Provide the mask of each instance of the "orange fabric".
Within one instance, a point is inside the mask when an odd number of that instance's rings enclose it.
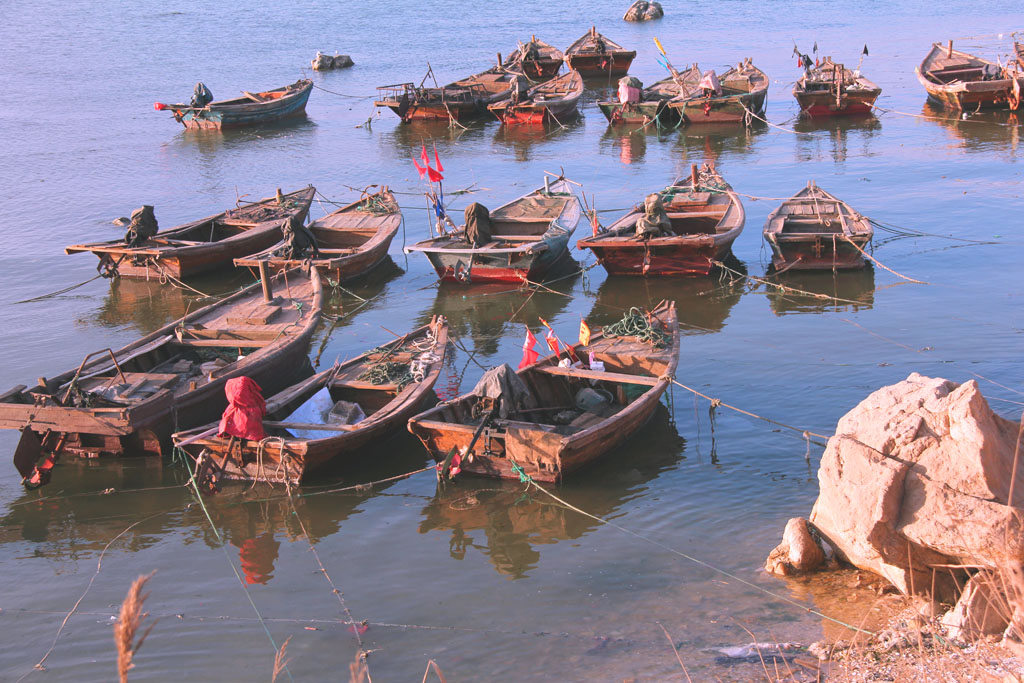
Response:
[[[258,441],[266,437],[262,424],[262,420],[266,413],[265,403],[259,385],[248,376],[229,379],[225,385],[225,391],[229,404],[222,416],[218,430],[219,436],[233,436]]]

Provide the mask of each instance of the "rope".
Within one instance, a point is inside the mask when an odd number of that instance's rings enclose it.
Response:
[[[640,342],[649,343],[656,348],[665,348],[668,344],[668,337],[663,333],[652,326],[650,321],[638,307],[631,307],[620,321],[602,328],[603,335],[609,338],[629,336],[634,337]]]
[[[275,658],[280,650],[264,619],[256,605],[237,568],[228,555],[224,541],[216,527],[207,509],[195,478],[195,473],[190,468],[189,472],[191,485],[194,491],[196,498],[225,557],[236,577],[242,589],[249,601],[275,652]],[[285,672],[290,680],[294,681],[286,661],[282,665]]]
[[[58,630],[50,647],[33,669],[24,674],[16,683],[20,683],[37,670],[45,670],[44,662],[53,651],[61,634],[69,620],[87,595],[101,570],[103,559],[107,551],[119,538],[138,525],[162,515],[167,514],[172,510],[168,510],[157,513],[136,521],[124,529],[106,544],[98,557],[96,570],[90,579],[85,590],[64,618]]]
[[[989,125],[994,125],[1017,128],[1019,124],[1013,123],[1004,123],[993,121],[973,120],[969,118],[964,118],[958,117],[952,119],[948,117],[932,116],[917,114],[882,108],[872,104],[871,107],[883,113],[888,113],[929,120],[943,121],[948,122],[952,121],[963,122],[974,122]],[[965,111],[964,116],[969,114]]]
[[[373,95],[367,96],[354,96],[329,90],[318,85],[314,84],[313,87],[323,91],[337,96],[353,99],[372,99],[375,97]]]
[[[151,266],[160,274],[161,280],[165,279],[173,285],[183,289],[189,290],[204,298],[219,298],[217,297],[200,291],[186,284],[169,273],[160,265],[157,259],[150,257],[146,259],[146,263]]]
[[[524,480],[527,485],[527,489],[532,486],[567,508],[599,523],[609,526],[629,535],[653,545],[663,550],[688,560],[714,572],[734,580],[748,587],[781,601],[801,609],[808,613],[835,623],[858,633],[873,635],[871,631],[847,623],[823,613],[788,597],[757,585],[726,570],[717,567],[707,562],[671,547],[661,542],[600,517],[574,506],[538,484],[530,477],[520,470],[520,478]]]
[[[63,294],[83,286],[103,276],[102,274],[97,274],[97,275],[82,282],[53,292],[31,298],[13,302],[13,304],[20,304],[33,302],[45,299]]]
[[[763,122],[772,127],[791,134],[798,135],[808,135],[811,133],[803,133],[777,125],[759,116],[745,106],[742,101],[736,100],[745,111],[747,115],[758,120]]]
[[[783,292],[790,292],[819,299],[861,306],[865,302],[841,298],[829,295],[811,292],[791,287],[739,272],[718,261],[712,260],[712,264],[736,275],[742,278],[747,279],[759,284],[763,284],[767,286],[774,287]]]
[[[838,236],[845,240],[857,250],[863,256],[885,270],[909,282],[920,284],[931,284],[931,283],[908,277],[886,266],[875,258],[875,257],[867,253],[849,237],[843,233]]]
[[[669,378],[672,383],[696,395],[711,401],[713,409],[721,406],[751,417],[788,429],[801,434],[804,438],[810,441],[809,437],[814,436],[826,439],[830,438],[829,436],[807,430],[758,415],[731,405],[724,402],[720,399],[711,397],[679,382],[673,378]],[[812,442],[824,448],[827,444],[816,441]]]

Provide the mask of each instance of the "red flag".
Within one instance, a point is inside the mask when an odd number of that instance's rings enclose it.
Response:
[[[436,149],[436,143],[433,148],[435,160],[435,164],[437,171],[441,172],[445,171],[439,159],[438,153]]]
[[[562,343],[568,356],[572,358],[573,361],[580,361],[576,354],[573,348],[569,345],[563,342]]]
[[[426,170],[429,176],[430,182],[438,182],[443,180],[443,175],[431,167],[427,166]]]
[[[549,328],[546,334],[545,339],[548,345],[551,349],[553,353],[558,354],[559,352],[559,341],[557,337],[551,329]]]
[[[425,167],[429,167],[429,157],[424,144],[422,147],[421,155],[421,159]]]
[[[428,169],[420,166],[417,162],[416,158],[413,156],[412,160],[415,166],[419,173],[421,179],[423,179]]]
[[[527,327],[526,336],[523,345],[523,357],[519,365],[518,369],[521,369],[536,362],[538,358],[539,354],[535,349],[536,339],[533,333]]]
[[[579,337],[579,343],[584,346],[588,346],[590,342],[591,335],[591,331],[589,327],[584,320],[581,319]]]

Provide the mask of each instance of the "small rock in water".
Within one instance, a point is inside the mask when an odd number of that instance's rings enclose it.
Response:
[[[325,55],[318,51],[315,58],[311,62],[313,70],[329,70],[345,68],[353,66],[354,62],[349,55],[341,55],[336,52],[334,56]]]
[[[113,220],[112,224],[119,227],[123,227],[130,224],[130,218],[122,216]]]
[[[648,21],[660,18],[664,16],[663,8],[659,2],[649,2],[645,0],[636,0],[627,11],[623,18],[624,20],[633,22]]]

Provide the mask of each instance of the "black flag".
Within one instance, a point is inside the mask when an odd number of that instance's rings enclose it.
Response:
[[[862,54],[865,56],[868,56],[869,54],[868,48],[866,44],[865,44],[863,48]]]
[[[812,50],[815,55],[818,51],[818,47],[816,42],[815,42]]]

